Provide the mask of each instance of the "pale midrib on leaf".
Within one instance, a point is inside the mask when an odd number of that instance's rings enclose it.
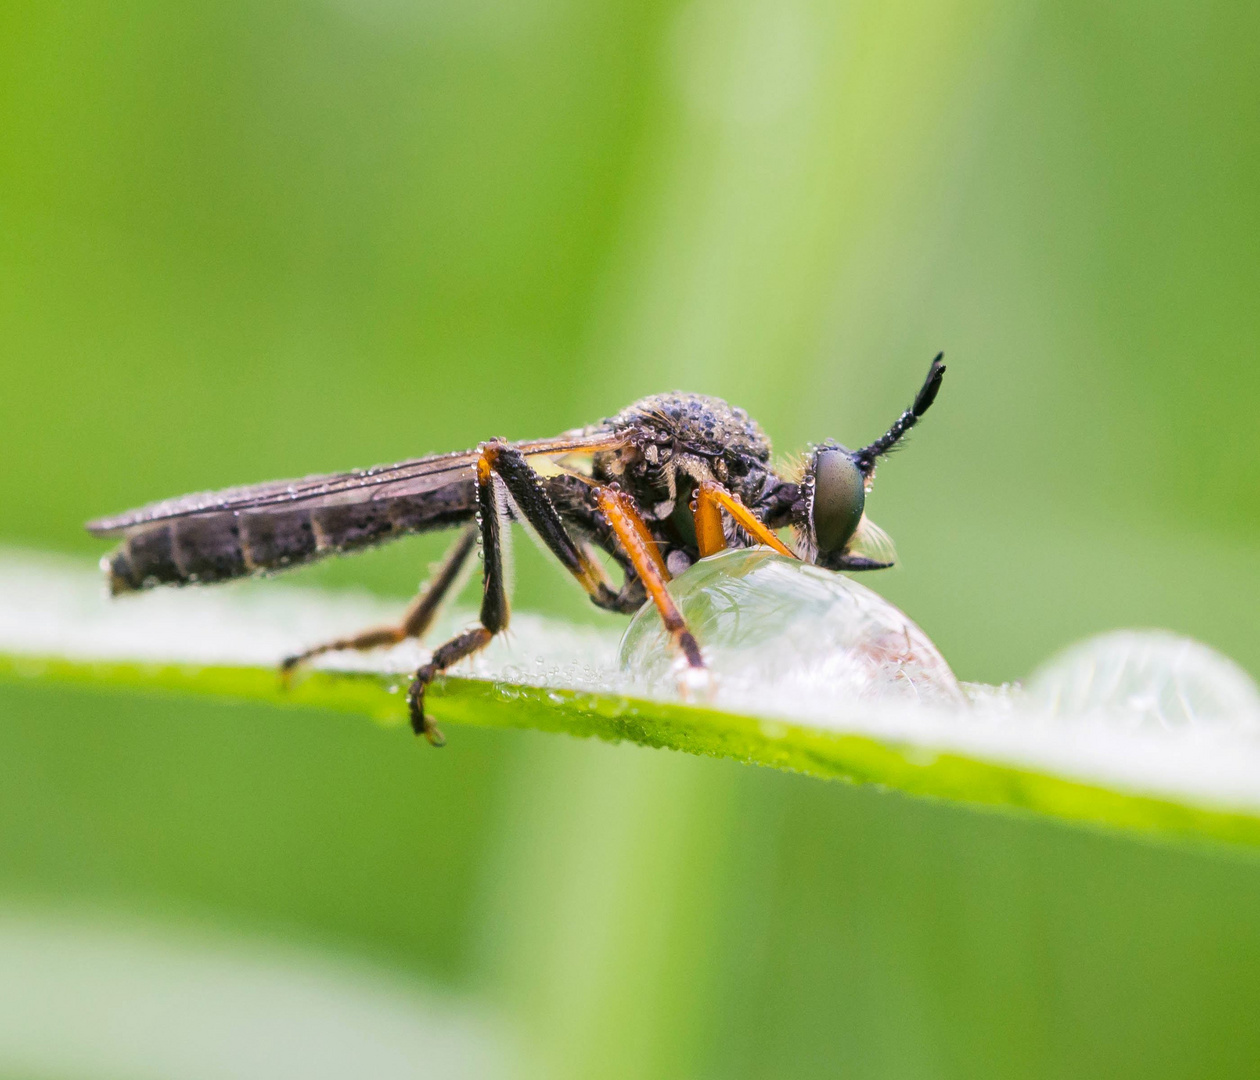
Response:
[[[933,753],[920,746],[687,705],[620,695],[540,687],[450,676],[438,681],[428,697],[429,710],[439,725],[538,730],[676,750],[789,770],[821,779],[877,784],[912,795],[935,797],[977,806],[1038,813],[1069,821],[1115,828],[1154,837],[1225,841],[1260,847],[1260,819],[1247,814],[1195,807],[945,752]],[[0,679],[105,690],[189,695],[294,708],[326,709],[363,715],[405,731],[406,713],[399,675],[368,672],[310,671],[285,689],[273,668],[0,655]],[[418,742],[409,751],[457,753],[458,748],[435,752]]]

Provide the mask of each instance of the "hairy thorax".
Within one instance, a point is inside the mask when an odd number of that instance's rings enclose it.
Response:
[[[715,397],[681,393],[649,396],[635,403],[606,422],[606,427],[630,436],[626,448],[597,456],[594,466],[597,478],[621,483],[635,495],[648,517],[663,518],[673,514],[680,499],[686,499],[697,482],[708,479],[718,480],[747,502],[756,502],[766,485],[771,443],[760,427],[745,411]]]

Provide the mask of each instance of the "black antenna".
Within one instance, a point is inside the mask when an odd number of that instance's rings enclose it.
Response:
[[[869,475],[874,468],[877,458],[891,450],[895,445],[918,421],[933,403],[939,390],[946,369],[941,352],[933,359],[928,374],[911,407],[901,414],[885,434],[871,444],[856,452],[853,459],[864,475]]]

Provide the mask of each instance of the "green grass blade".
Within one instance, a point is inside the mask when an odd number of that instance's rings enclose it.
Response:
[[[633,743],[789,770],[822,779],[875,784],[912,795],[941,798],[978,806],[1036,813],[1074,822],[1116,828],[1153,837],[1215,840],[1260,847],[1260,806],[1198,788],[1190,793],[1159,790],[1159,783],[1095,783],[1078,769],[1026,763],[976,745],[974,737],[960,740],[913,734],[914,727],[873,731],[857,722],[848,730],[651,698],[600,688],[597,675],[575,688],[533,685],[500,657],[497,670],[485,670],[480,677],[446,677],[435,683],[428,697],[428,709],[440,726],[528,729]],[[277,675],[272,656],[232,664],[195,660],[199,641],[177,643],[190,655],[178,658],[109,655],[108,620],[94,637],[74,636],[93,603],[110,610],[103,600],[85,599],[83,571],[42,562],[22,564],[22,574],[0,572],[0,597],[9,608],[0,615],[0,681],[30,681],[108,691],[184,695],[349,712],[404,729],[406,676],[399,666],[379,667],[379,658],[351,658],[364,666],[351,670],[318,669],[300,674],[287,689]],[[43,629],[18,642],[23,606],[52,583],[63,589],[52,598],[65,609],[67,644],[64,655],[37,647],[57,637],[57,616],[44,611]],[[526,645],[510,657],[546,649],[539,636],[570,636],[551,653],[553,660],[585,639],[587,631],[526,622]],[[216,604],[240,605],[254,626],[267,593],[243,593],[236,599],[229,593]],[[128,642],[140,642],[146,615],[137,607],[129,612]],[[165,647],[166,622],[158,618],[153,625],[155,651]],[[592,648],[608,650],[608,638],[591,632]],[[207,632],[203,647],[213,657],[217,638]],[[296,590],[263,584],[290,599]],[[315,611],[324,600],[308,594],[305,601]],[[78,598],[72,625],[69,595]],[[190,621],[196,601],[189,595]]]

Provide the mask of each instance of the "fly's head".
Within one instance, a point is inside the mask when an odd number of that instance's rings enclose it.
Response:
[[[940,354],[931,363],[927,377],[914,400],[881,438],[854,452],[830,439],[814,449],[805,463],[799,482],[799,497],[793,507],[793,519],[805,556],[817,565],[834,570],[862,570],[888,568],[895,560],[895,551],[888,536],[865,515],[865,501],[872,484],[877,460],[892,451],[933,404],[946,371]]]
[[[806,461],[799,484],[800,497],[796,507],[795,524],[802,552],[808,561],[831,570],[881,569],[893,565],[895,552],[888,536],[865,515],[866,496],[871,486],[873,470],[865,472],[858,454],[830,440],[814,449]]]

